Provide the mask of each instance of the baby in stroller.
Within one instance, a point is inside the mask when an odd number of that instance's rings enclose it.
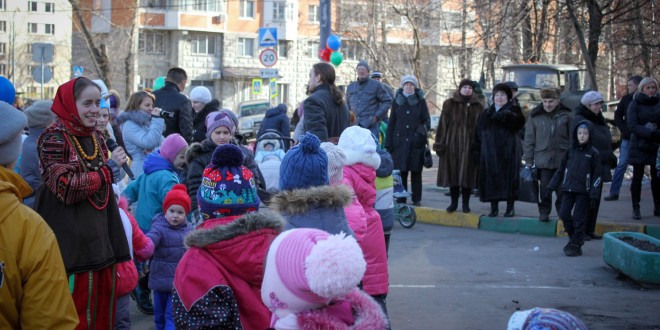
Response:
[[[261,135],[256,143],[255,154],[255,160],[263,176],[266,186],[266,192],[270,193],[279,192],[279,176],[280,166],[285,154],[283,141],[277,132],[268,132]]]

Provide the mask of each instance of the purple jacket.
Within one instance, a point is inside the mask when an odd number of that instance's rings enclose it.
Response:
[[[150,268],[149,281],[149,287],[151,290],[168,292],[172,291],[175,272],[178,264],[185,252],[184,240],[187,234],[193,229],[192,225],[186,222],[175,227],[170,225],[165,218],[164,213],[159,213],[154,217],[152,225],[147,235],[153,242],[154,248],[154,253]]]

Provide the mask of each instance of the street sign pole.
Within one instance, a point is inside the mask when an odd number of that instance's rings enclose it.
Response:
[[[44,97],[44,82],[45,68],[44,61],[45,53],[44,55],[45,50],[46,49],[42,47],[41,50],[41,80],[40,78],[41,84],[41,98],[43,101]]]

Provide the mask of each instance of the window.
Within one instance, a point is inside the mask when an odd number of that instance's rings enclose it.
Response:
[[[210,54],[215,54],[215,37],[207,35],[192,35],[191,38],[192,54],[201,54],[205,55]]]
[[[351,41],[342,41],[342,50],[345,60],[359,60],[365,58],[363,49],[361,45],[357,42]]]
[[[211,11],[215,12],[219,11],[218,7],[218,1],[206,0],[188,0],[188,7],[192,9],[192,10],[203,11]]]
[[[0,65],[0,75],[7,76],[7,68],[6,64],[2,63]]]
[[[35,34],[38,32],[38,28],[36,23],[28,23],[28,33]]]
[[[141,0],[140,3],[141,7],[152,8],[166,8],[167,6],[166,0]]]
[[[5,55],[6,53],[6,44],[5,42],[1,42],[0,45],[0,55]]]
[[[288,44],[287,40],[278,40],[278,44],[277,49],[278,53],[278,57],[283,58],[287,58],[288,56]]]
[[[311,22],[320,22],[320,9],[319,5],[309,5],[308,8],[308,21]]]
[[[149,32],[141,32],[139,36],[138,47],[140,53],[153,54],[163,54],[165,51],[165,36],[163,33]]]
[[[444,12],[443,15],[444,21],[443,19],[442,27],[448,30],[461,30],[462,22],[462,12]],[[466,18],[466,27],[468,31],[474,28],[473,20]]]
[[[312,58],[318,58],[319,48],[319,42],[317,41],[308,41],[305,53],[306,56]]]
[[[45,4],[45,11],[47,12],[54,13],[55,11],[55,3],[47,2]]]
[[[273,2],[273,21],[285,21],[292,20],[294,15],[293,14],[293,4],[284,2]]]
[[[0,32],[6,32],[6,21],[0,21]]]
[[[241,0],[240,3],[240,18],[254,18],[254,1],[252,0]]]
[[[141,77],[140,80],[139,87],[140,89],[153,88],[154,80],[153,78],[149,78]]]
[[[45,24],[45,33],[48,34],[54,35],[55,33],[55,25],[53,24]]]
[[[289,85],[287,84],[282,84],[278,83],[277,85],[278,93],[278,103],[282,103],[287,104],[289,103]]]
[[[245,57],[254,57],[254,43],[255,39],[253,38],[238,38],[238,56]]]
[[[6,0],[0,0],[0,10],[6,10]]]
[[[31,12],[37,12],[37,7],[38,3],[35,1],[28,1],[28,11]]]

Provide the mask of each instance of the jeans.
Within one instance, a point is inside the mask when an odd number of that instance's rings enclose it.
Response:
[[[153,290],[154,316],[154,320],[156,325],[156,329],[159,330],[165,329],[168,330],[175,330],[175,325],[173,320],[172,311],[172,292],[157,291]]]
[[[620,152],[617,166],[613,175],[612,181],[610,189],[609,195],[619,195],[620,190],[624,176],[628,166],[629,144],[629,140],[624,140],[621,141],[620,149],[619,147]]]

